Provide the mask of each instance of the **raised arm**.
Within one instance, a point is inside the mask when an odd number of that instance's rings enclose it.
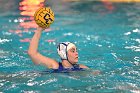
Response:
[[[34,35],[32,39],[31,40],[30,45],[28,51],[28,53],[30,57],[35,64],[42,64],[49,68],[57,69],[58,67],[58,63],[54,60],[50,58],[46,57],[42,55],[38,52],[38,45],[41,35],[41,34],[43,30],[43,28],[38,27],[37,30]]]

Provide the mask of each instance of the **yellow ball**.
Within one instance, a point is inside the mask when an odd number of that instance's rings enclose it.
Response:
[[[34,15],[34,19],[38,26],[43,27],[41,28],[46,28],[50,26],[54,21],[54,12],[49,8],[51,7],[44,7],[40,8],[36,11]]]

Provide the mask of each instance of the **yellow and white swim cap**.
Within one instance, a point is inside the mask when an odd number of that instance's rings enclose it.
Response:
[[[76,47],[75,44],[74,44],[70,42],[62,42],[61,44],[60,42],[57,48],[57,51],[62,60],[68,60],[67,55],[67,51],[73,47]]]

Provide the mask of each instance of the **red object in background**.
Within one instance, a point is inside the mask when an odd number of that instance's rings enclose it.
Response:
[[[110,1],[106,0],[101,0],[107,10],[108,9],[110,11],[114,10],[114,6],[113,5]]]

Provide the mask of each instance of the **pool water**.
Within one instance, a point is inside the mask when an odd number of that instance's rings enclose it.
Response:
[[[55,13],[55,22],[51,26],[51,27],[43,32],[39,45],[39,50],[43,55],[48,56],[57,60],[57,61],[61,61],[59,57],[56,50],[57,45],[59,42],[68,41],[73,42],[77,45],[78,49],[79,57],[79,63],[84,64],[90,67],[92,69],[85,71],[66,73],[48,73],[43,71],[49,70],[43,66],[34,65],[28,56],[27,51],[29,46],[29,42],[33,35],[36,29],[36,25],[33,21],[33,15],[31,10],[35,10],[37,6],[34,8],[29,7],[34,4],[31,0],[12,0],[9,2],[6,0],[0,2],[0,20],[1,18],[0,25],[0,92],[3,93],[60,93],[64,92],[71,93],[140,93],[140,3],[120,3],[100,2],[89,0],[86,1],[82,0],[77,2],[71,1],[62,0],[58,1],[57,0],[45,1],[44,3],[40,2],[39,5],[51,6],[52,9]],[[100,70],[102,74],[98,75],[91,74],[96,70]],[[35,4],[39,3],[38,0],[34,0]]]

